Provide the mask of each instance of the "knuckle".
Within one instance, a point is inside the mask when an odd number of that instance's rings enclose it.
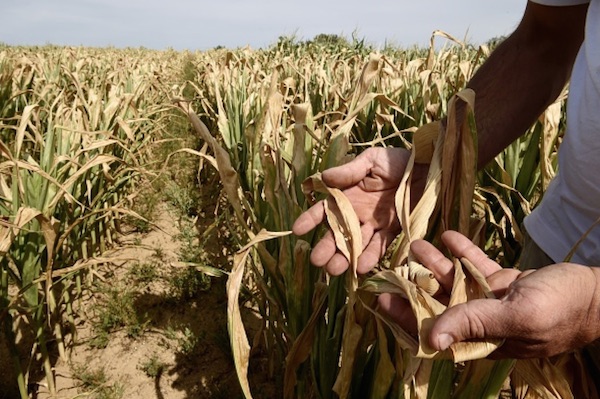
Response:
[[[474,311],[467,313],[467,320],[468,324],[469,334],[472,338],[481,339],[486,338],[486,322],[488,318],[478,309],[475,309]],[[467,308],[469,305],[467,302]]]

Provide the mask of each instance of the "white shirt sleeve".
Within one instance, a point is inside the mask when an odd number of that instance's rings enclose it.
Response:
[[[586,4],[590,2],[590,0],[530,0],[531,2],[549,6],[571,6],[583,4]]]

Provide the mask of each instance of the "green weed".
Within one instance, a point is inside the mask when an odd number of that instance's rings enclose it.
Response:
[[[165,368],[165,363],[161,362],[157,354],[153,354],[153,355],[143,361],[138,365],[138,369],[144,372],[148,377],[152,378],[156,378],[161,375]]]
[[[80,390],[84,391],[88,398],[97,399],[120,399],[124,397],[124,386],[120,383],[116,383],[110,384],[104,368],[101,368],[93,370],[84,365],[74,365],[71,367],[72,371],[73,377],[81,381],[81,385]]]
[[[105,293],[105,298],[101,303],[97,305],[97,317],[93,324],[96,337],[90,341],[90,345],[100,348],[104,347],[108,344],[109,338],[109,334],[120,329],[125,328],[127,336],[131,338],[139,337],[143,332],[146,325],[138,315],[134,305],[134,292],[126,290],[118,288],[108,288]]]
[[[180,222],[180,232],[174,238],[180,242],[179,259],[180,261],[185,262],[202,263],[204,257],[205,251],[199,240],[198,233],[194,225],[191,220],[185,220],[185,219]]]
[[[143,218],[143,219],[131,216],[127,216],[125,219],[127,224],[131,225],[137,232],[145,234],[150,232],[152,228],[152,221],[155,219],[157,208],[161,201],[161,196],[158,191],[154,189],[151,184],[143,184],[137,196],[134,197],[131,209]]]
[[[189,355],[193,353],[197,347],[198,343],[202,340],[188,327],[184,327],[186,328],[182,331],[183,335],[182,337],[178,337],[177,342],[178,340],[178,350],[181,354],[185,355]]]
[[[205,274],[192,267],[187,267],[175,273],[169,280],[170,286],[170,295],[174,300],[179,301],[194,298],[199,292],[208,290],[210,286],[210,278]]]
[[[169,204],[175,208],[179,215],[186,216],[193,216],[196,212],[196,206],[199,202],[198,195],[194,191],[179,183],[174,181],[169,181],[165,187],[165,197]]]
[[[140,283],[148,283],[153,281],[158,278],[157,266],[157,262],[137,262],[130,268],[129,275],[133,278],[135,282]]]

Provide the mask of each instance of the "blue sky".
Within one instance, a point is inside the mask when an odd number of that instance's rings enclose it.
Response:
[[[15,45],[39,45],[43,44],[130,47],[142,46],[155,49],[202,50],[221,45],[234,48],[248,45],[254,48],[264,47],[276,42],[279,36],[295,34],[299,39],[310,39],[320,33],[340,34],[350,38],[353,32],[371,44],[381,46],[387,42],[404,47],[427,44],[432,32],[438,28],[460,39],[467,38],[473,43],[481,43],[492,37],[509,34],[520,21],[526,2],[522,0],[487,1],[483,0],[374,0],[370,1],[346,0],[304,0],[291,2],[282,0],[213,0],[209,1],[169,0],[8,0],[0,8],[0,42]]]

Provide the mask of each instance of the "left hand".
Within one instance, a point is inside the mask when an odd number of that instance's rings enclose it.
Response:
[[[430,335],[430,343],[435,350],[444,350],[455,342],[477,339],[504,339],[505,343],[490,356],[494,358],[534,358],[547,357],[579,348],[600,337],[600,269],[569,263],[560,263],[537,270],[522,272],[515,269],[505,269],[491,260],[467,238],[457,232],[449,231],[442,234],[442,240],[455,257],[466,257],[478,268],[485,277],[498,299],[485,299],[473,300],[447,309],[435,322]],[[418,260],[431,270],[439,281],[447,295],[451,290],[453,278],[453,263],[430,243],[420,240],[412,244],[411,249]],[[416,322],[407,302],[395,296],[384,294],[379,297],[380,306],[389,313],[396,322],[404,326],[412,333],[416,332]]]
[[[325,170],[322,174],[323,182],[329,186],[341,189],[352,205],[361,224],[362,239],[364,248],[358,259],[357,271],[362,274],[366,273],[374,267],[385,252],[388,246],[401,230],[395,206],[395,195],[403,177],[410,154],[408,150],[401,148],[391,148],[374,147],[366,150],[347,164]],[[316,245],[311,253],[310,260],[313,265],[325,268],[330,275],[340,275],[348,269],[349,261],[337,248],[332,230],[328,229],[326,233]],[[325,212],[323,201],[319,201],[298,217],[293,226],[293,232],[297,235],[302,235],[312,230],[325,221]],[[423,178],[412,192],[418,193],[422,192]],[[420,176],[427,176],[422,172]]]

